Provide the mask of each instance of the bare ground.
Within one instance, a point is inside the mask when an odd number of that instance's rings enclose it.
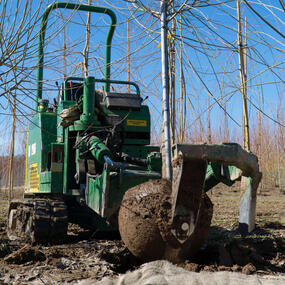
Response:
[[[242,238],[236,230],[238,223],[239,191],[237,187],[227,188],[216,188],[209,195],[214,205],[214,213],[209,240],[197,254],[194,258],[178,265],[190,271],[233,271],[247,274],[272,275],[285,275],[285,196],[276,189],[264,190],[258,195],[257,206],[256,229],[249,237]],[[136,268],[142,264],[139,260],[132,256],[120,240],[98,240],[94,234],[84,230],[75,225],[69,225],[68,238],[58,245],[31,246],[15,242],[8,241],[5,231],[7,212],[7,202],[5,191],[1,191],[0,224],[0,284],[52,284],[75,283],[79,280],[86,279],[100,280],[105,276],[114,276]],[[20,196],[21,190],[19,189],[15,192],[15,196]]]

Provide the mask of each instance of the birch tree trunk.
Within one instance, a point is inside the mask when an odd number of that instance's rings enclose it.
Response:
[[[164,141],[163,145],[165,153],[165,159],[163,165],[165,168],[165,177],[168,181],[172,179],[171,155],[171,144],[170,127],[169,104],[169,78],[168,69],[167,34],[167,1],[162,0],[161,3],[161,54],[162,76],[162,82],[163,98],[162,111],[163,119]]]
[[[84,63],[83,62],[84,70],[84,76],[87,77],[88,75],[88,62],[89,52],[90,34],[90,28],[91,14],[89,11],[88,14],[86,25],[86,41],[85,46],[83,51]],[[90,5],[92,4],[92,0],[89,0],[88,3],[88,5]]]

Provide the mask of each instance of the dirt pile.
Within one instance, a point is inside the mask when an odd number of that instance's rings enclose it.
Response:
[[[190,271],[198,272],[203,271],[225,271],[240,272],[247,274],[261,273],[265,274],[268,272],[285,273],[285,239],[263,238],[265,237],[259,238],[258,237],[252,238],[244,238],[234,237],[233,240],[221,243],[216,241],[210,240],[204,249],[200,250],[198,254],[191,259],[191,263],[190,261],[180,264],[180,266]]]
[[[44,254],[37,248],[32,247],[29,245],[25,245],[25,246],[18,250],[13,252],[4,258],[4,261],[8,263],[19,264],[23,264],[32,261],[34,262],[39,261],[44,261],[46,258]]]
[[[171,185],[167,180],[153,180],[139,185],[127,191],[122,202],[119,213],[119,228],[122,239],[130,251],[137,257],[144,261],[150,261],[160,259],[165,259],[177,263],[194,255],[208,237],[211,220],[213,212],[213,206],[207,195],[203,195],[195,229],[188,240],[181,245],[172,234],[173,230],[171,226],[171,213],[172,209],[171,190]]]
[[[6,256],[11,253],[11,250],[8,244],[6,243],[1,243],[0,246],[0,258],[2,258]]]
[[[171,191],[171,184],[165,180],[154,180],[139,185],[127,191],[122,202],[119,213],[119,228],[122,239],[130,251],[137,257],[144,261],[159,259],[163,257],[165,250],[165,243],[160,233],[157,221],[159,217],[158,214],[161,210],[161,208],[167,205]],[[167,223],[167,213],[162,220],[160,218],[160,223],[164,222]]]

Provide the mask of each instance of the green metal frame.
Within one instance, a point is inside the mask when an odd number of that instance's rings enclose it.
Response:
[[[65,100],[66,102],[67,98],[67,89],[68,91],[67,84],[68,82],[73,80],[74,81],[80,81],[84,82],[84,78],[82,77],[67,77],[65,81],[64,82],[63,98],[63,100]]]
[[[32,119],[34,124],[30,124],[30,135],[28,143],[25,195],[60,194],[73,203],[78,199],[86,198],[87,209],[92,209],[96,215],[96,222],[90,213],[85,216],[89,224],[95,223],[96,229],[105,230],[110,229],[101,217],[111,219],[117,212],[124,194],[129,188],[151,179],[161,179],[161,157],[159,147],[149,146],[150,122],[150,115],[148,107],[144,105],[138,110],[131,111],[122,109],[109,110],[104,102],[100,102],[100,110],[110,117],[119,117],[124,118],[119,130],[131,135],[124,138],[123,151],[131,157],[141,159],[141,165],[112,161],[112,154],[96,135],[80,140],[84,136],[104,127],[98,119],[95,110],[95,83],[102,83],[105,87],[105,91],[109,93],[111,84],[118,84],[132,86],[135,90],[132,95],[140,97],[140,90],[138,85],[134,82],[115,80],[110,80],[110,65],[111,43],[116,23],[116,16],[110,9],[63,2],[55,2],[44,11],[39,34],[36,112]],[[48,110],[48,100],[42,100],[44,55],[45,36],[48,18],[52,10],[62,8],[102,13],[111,16],[111,22],[106,42],[105,57],[105,79],[99,79],[89,76],[84,78],[78,77],[69,77],[64,81],[63,92],[63,100],[60,100],[56,112]],[[59,112],[77,104],[80,111],[80,117],[75,119],[72,125],[65,127],[57,127],[60,120]],[[83,95],[81,101],[68,100],[68,82],[72,80],[82,83]],[[82,173],[82,162],[88,165],[85,191],[77,184],[85,183],[85,178]],[[96,175],[92,168],[93,156],[96,162]],[[82,143],[81,148],[74,149],[74,145],[78,142]],[[79,178],[73,179],[75,173],[79,173]],[[107,123],[112,125],[112,120]],[[139,135],[134,137],[133,134]]]
[[[39,100],[42,99],[43,70],[44,59],[44,55],[43,51],[44,47],[47,22],[49,16],[52,10],[60,8],[75,10],[85,11],[99,13],[107,14],[111,18],[111,22],[107,36],[105,48],[105,80],[106,78],[105,90],[108,91],[110,90],[110,84],[108,81],[110,78],[110,72],[111,64],[110,66],[111,52],[111,45],[113,36],[117,22],[115,13],[111,10],[107,8],[103,7],[94,6],[79,4],[64,2],[55,2],[48,6],[44,12],[42,18],[40,30],[39,34],[38,57],[37,87],[36,102],[36,110],[38,110]]]
[[[112,80],[108,79],[95,79],[95,82],[101,83],[105,83],[110,84],[110,83],[117,84],[122,84],[134,86],[136,88],[136,92],[140,97],[140,91],[139,87],[135,82],[129,81]]]
[[[113,80],[107,79],[96,79],[95,77],[95,83],[105,83],[110,85],[111,83],[115,84],[128,85],[134,86],[136,90],[136,94],[140,96],[140,90],[138,84],[134,82],[130,81]],[[67,83],[72,80],[77,81],[84,81],[84,78],[82,77],[67,77],[64,83],[65,88],[64,93],[64,100],[66,100],[66,91],[65,93]]]

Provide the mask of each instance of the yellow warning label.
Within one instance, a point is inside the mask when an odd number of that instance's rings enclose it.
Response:
[[[145,120],[127,120],[127,126],[131,126],[146,127],[147,125],[147,121]]]
[[[30,165],[30,169],[29,184],[29,192],[38,192],[39,190],[39,175],[37,169],[37,163],[34,163]]]

